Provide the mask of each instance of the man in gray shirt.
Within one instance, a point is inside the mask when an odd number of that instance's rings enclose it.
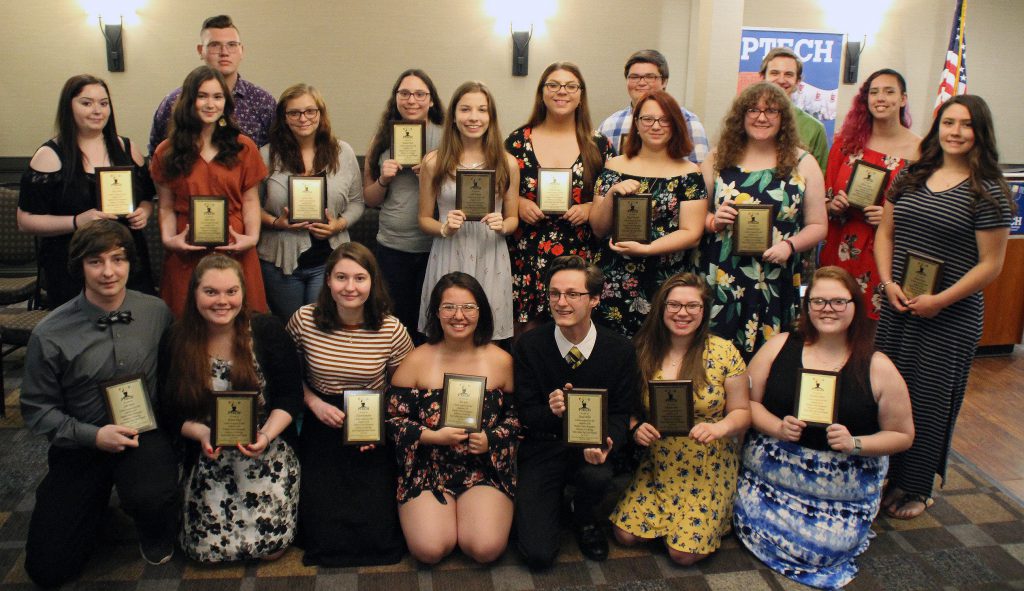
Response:
[[[113,220],[98,220],[76,231],[69,246],[69,270],[84,280],[84,292],[48,315],[32,333],[27,349],[21,399],[22,416],[31,431],[49,438],[48,473],[38,488],[27,537],[25,567],[32,580],[42,587],[58,586],[79,576],[100,533],[112,486],[116,486],[123,510],[135,520],[143,557],[151,564],[163,564],[171,559],[176,523],[177,459],[167,435],[159,428],[139,433],[136,429],[111,423],[103,393],[105,385],[141,381],[153,410],[158,409],[156,374],[159,343],[173,317],[161,299],[125,289],[135,251],[133,238],[125,226]]]

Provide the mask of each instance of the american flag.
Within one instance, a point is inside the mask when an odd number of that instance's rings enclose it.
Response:
[[[944,102],[955,95],[965,94],[967,90],[966,41],[965,31],[966,23],[966,0],[957,0],[945,62],[935,103],[933,115]]]

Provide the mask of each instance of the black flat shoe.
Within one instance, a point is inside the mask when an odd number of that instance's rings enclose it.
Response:
[[[579,527],[576,531],[576,536],[579,548],[582,554],[588,559],[599,562],[607,560],[609,549],[608,544],[604,534],[595,524],[589,524]]]

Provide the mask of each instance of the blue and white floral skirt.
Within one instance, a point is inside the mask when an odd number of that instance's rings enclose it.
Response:
[[[857,569],[854,559],[868,548],[872,522],[878,512],[883,482],[888,468],[888,457],[870,457],[815,450],[751,431],[744,446],[734,511],[734,532],[751,552],[772,569],[805,585],[827,589],[840,588],[856,577]]]

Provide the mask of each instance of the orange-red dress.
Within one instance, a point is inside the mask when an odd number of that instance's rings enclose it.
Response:
[[[838,216],[830,216],[827,237],[819,256],[820,266],[834,265],[847,269],[862,288],[865,310],[870,318],[877,320],[882,303],[881,298],[875,291],[879,281],[873,250],[876,227],[869,224],[859,209],[851,207]],[[855,163],[859,160],[890,170],[889,185],[906,163],[904,159],[865,148],[858,154],[844,154],[842,141],[837,137],[829,155],[825,179],[826,197],[830,199],[841,190],[845,191]]]
[[[237,139],[242,145],[237,161],[231,169],[216,161],[208,162],[199,157],[187,175],[171,179],[167,179],[162,162],[170,148],[169,140],[165,140],[157,148],[151,161],[151,174],[155,182],[171,189],[174,197],[173,207],[176,214],[176,231],[180,233],[188,223],[189,197],[195,195],[222,195],[228,198],[229,227],[240,233],[245,232],[242,211],[243,194],[267,177],[267,169],[253,141],[242,134]],[[191,252],[166,252],[162,269],[161,296],[176,316],[180,317],[184,309],[189,281],[193,270],[202,257],[214,251],[208,250]],[[263,281],[256,249],[252,248],[234,256],[242,266],[246,285],[246,298],[251,311],[268,312]]]

